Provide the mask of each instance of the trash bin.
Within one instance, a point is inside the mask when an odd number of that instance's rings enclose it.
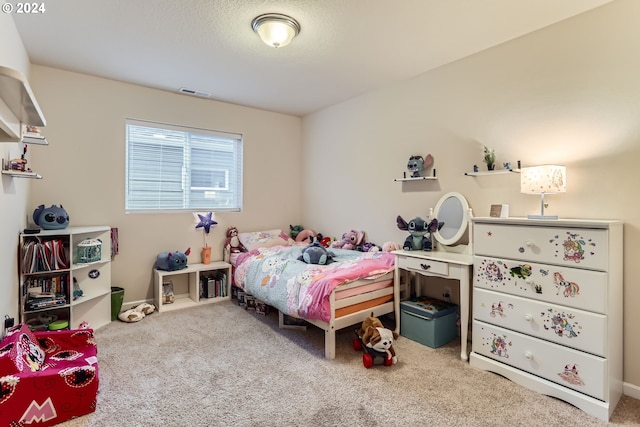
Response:
[[[111,287],[111,321],[117,320],[118,316],[122,307],[124,296],[124,289],[120,287]]]

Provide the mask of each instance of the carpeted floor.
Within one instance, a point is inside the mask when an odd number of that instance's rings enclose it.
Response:
[[[265,317],[244,310],[232,302],[214,304],[148,316],[138,323],[114,322],[96,331],[99,353],[100,387],[96,412],[59,425],[64,427],[97,426],[358,426],[366,427],[413,426],[623,426],[640,425],[640,401],[623,396],[609,424],[605,423],[562,401],[532,392],[497,375],[475,369],[459,359],[460,345],[455,342],[434,350],[400,336],[395,345],[399,363],[391,367],[377,366],[367,370],[362,363],[362,353],[352,349],[353,329],[348,327],[337,334],[337,358],[325,361],[323,332],[311,326],[306,330],[279,330],[276,312]]]

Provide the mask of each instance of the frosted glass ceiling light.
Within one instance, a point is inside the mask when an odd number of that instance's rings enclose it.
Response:
[[[521,193],[532,194],[541,194],[541,215],[529,215],[528,219],[558,219],[558,216],[544,216],[545,203],[544,198],[545,194],[566,193],[566,166],[543,165],[541,166],[529,167],[521,169]]]
[[[296,20],[288,16],[280,14],[264,14],[254,18],[251,25],[254,31],[258,34],[265,44],[275,48],[287,46],[291,41],[300,31],[300,25]]]

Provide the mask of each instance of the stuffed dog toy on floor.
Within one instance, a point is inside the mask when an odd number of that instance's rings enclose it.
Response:
[[[391,359],[393,364],[397,364],[397,358],[392,344],[394,340],[398,338],[398,334],[394,331],[385,328],[378,318],[374,317],[372,312],[372,315],[364,320],[361,327],[358,331],[358,335],[366,347],[371,348],[379,352],[386,353]]]

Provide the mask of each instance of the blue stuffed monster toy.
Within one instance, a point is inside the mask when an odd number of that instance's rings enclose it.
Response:
[[[315,241],[303,249],[301,255],[297,259],[306,263],[311,264],[326,265],[334,262],[334,254],[332,251],[328,251],[325,247],[320,244],[316,239]]]
[[[157,267],[159,270],[172,271],[179,270],[183,269],[187,267],[187,257],[190,253],[190,247],[184,253],[177,251],[165,252],[158,254],[157,259]]]
[[[36,225],[46,230],[57,230],[66,228],[69,224],[69,216],[61,204],[60,207],[53,205],[46,209],[44,205],[40,205],[33,211],[33,219]]]
[[[431,237],[426,235],[434,232],[439,228],[437,219],[433,219],[428,224],[424,219],[417,217],[407,222],[399,215],[397,217],[397,225],[400,230],[408,231],[410,234],[406,239],[403,245],[403,250],[411,251],[412,250],[417,250],[432,251]]]

